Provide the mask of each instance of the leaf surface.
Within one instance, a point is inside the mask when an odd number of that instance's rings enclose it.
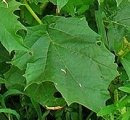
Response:
[[[5,84],[6,88],[9,89],[16,89],[22,91],[23,91],[23,90],[25,86],[25,79],[22,75],[24,74],[24,71],[19,70],[17,67],[13,66],[9,71],[4,74],[5,79],[7,80]]]
[[[116,12],[115,10],[114,14],[112,14],[113,17],[111,18],[111,22],[109,22],[108,29],[108,34],[107,32],[109,44],[109,48],[113,51],[119,52],[119,50],[121,46],[122,41],[124,36],[128,36],[126,37],[130,38],[130,9],[129,11],[130,7],[130,2],[127,0],[123,0],[123,2],[121,2],[118,8],[120,9],[117,9],[116,7]]]
[[[69,105],[74,102],[80,103],[85,106],[94,111],[97,111],[105,105],[105,101],[109,98],[109,94],[107,90],[110,83],[118,74],[116,68],[118,67],[114,63],[114,55],[111,54],[100,41],[97,42],[98,35],[93,31],[89,27],[85,19],[71,18],[67,18],[47,16],[44,20],[45,23],[46,21],[46,25],[40,26],[36,26],[28,29],[28,34],[25,41],[28,46],[31,47],[34,53],[32,56],[23,52],[17,53],[12,63],[17,66],[21,69],[25,69],[26,67],[25,77],[27,81],[27,87],[34,83],[42,84],[42,82],[46,81],[50,81],[54,83],[56,88],[62,95],[65,100]]]
[[[59,10],[67,4],[68,0],[64,0],[60,1],[62,0],[57,0],[57,5],[59,9]]]
[[[8,9],[5,3],[0,2],[0,16],[1,14],[0,21],[0,27],[1,25],[0,32],[0,40],[4,47],[10,52],[13,50],[20,50],[29,51],[28,49],[23,43],[22,37],[17,34],[18,30],[25,29],[25,28],[20,22],[19,23],[17,19],[18,17],[12,13],[16,10],[18,10],[18,8],[20,5],[20,3],[14,1],[14,0],[8,3],[9,5]]]
[[[9,61],[10,59],[10,57],[8,51],[4,48],[2,44],[0,42],[0,62]]]
[[[118,7],[123,0],[116,0],[117,5]]]
[[[128,54],[121,58],[121,60],[120,60],[129,78],[130,80],[130,53],[128,53]]]
[[[49,82],[44,82],[40,84],[36,84],[36,83],[30,85],[26,90],[27,91],[25,91],[28,96],[30,96],[30,98],[36,101],[45,107],[55,107],[59,106],[62,107],[66,104],[64,100],[61,95],[58,94],[58,92],[55,87],[53,83]]]
[[[33,2],[37,4],[39,2],[43,3],[48,2],[50,1],[48,0],[30,0],[30,2]]]
[[[7,108],[1,108],[0,111],[0,113],[6,113],[15,115],[18,120],[20,120],[20,115],[14,110]]]

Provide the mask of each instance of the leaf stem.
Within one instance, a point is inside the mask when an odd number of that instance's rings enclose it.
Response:
[[[79,120],[82,120],[82,107],[79,103]]]
[[[28,4],[26,1],[27,0],[24,0],[25,7],[27,8],[27,9],[35,19],[40,25],[43,24],[39,17],[38,17],[32,9]]]
[[[86,119],[87,120],[89,120],[93,114],[94,112],[92,110]]]
[[[110,120],[114,120],[114,115],[110,114]]]
[[[110,20],[112,21],[104,20],[105,23],[111,23],[121,26],[125,28],[127,28],[127,26],[116,21],[114,21]]]

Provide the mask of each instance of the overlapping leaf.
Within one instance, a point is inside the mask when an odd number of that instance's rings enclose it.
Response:
[[[25,41],[27,45],[31,48],[34,53],[31,55],[23,53],[17,53],[12,63],[17,66],[21,69],[25,69],[26,67],[26,71],[25,75],[27,82],[27,90],[29,85],[36,83],[41,84],[45,81],[52,81],[57,89],[62,95],[65,100],[68,104],[75,102],[79,103],[85,106],[94,111],[97,111],[104,106],[106,101],[109,97],[107,89],[109,84],[117,75],[116,67],[117,67],[114,63],[114,57],[105,47],[101,42],[97,42],[98,35],[93,31],[89,27],[84,19],[72,18],[52,17],[48,17],[43,20],[48,24],[41,26],[36,26],[28,29],[28,34]],[[30,94],[32,94],[33,91],[30,91]]]
[[[124,36],[126,36],[130,38],[130,13],[129,8],[130,10],[130,2],[127,0],[123,0],[123,2],[121,2],[121,3],[118,8],[120,9],[117,9],[116,7],[116,12],[111,16],[113,16],[110,23],[108,27],[108,35],[107,33],[108,37],[109,45],[110,49],[116,51],[116,52],[119,51],[119,50],[121,46],[122,41]]]
[[[1,42],[4,46],[9,52],[13,50],[21,50],[28,51],[28,49],[23,43],[22,38],[18,35],[16,34],[18,30],[23,29],[25,29],[22,24],[19,23],[21,22],[18,22],[16,15],[15,16],[13,12],[18,9],[18,8],[20,5],[18,2],[12,1],[8,3],[9,5],[8,9],[7,6],[7,5],[1,2],[0,3],[0,16],[1,14],[0,21],[0,40]]]
[[[4,74],[6,80],[7,80],[5,85],[7,89],[15,89],[23,91],[23,90],[25,86],[25,79],[22,75],[24,74],[24,71],[19,70],[17,67],[13,66],[8,72]]]
[[[84,0],[74,0],[76,1],[72,0],[68,0],[68,1],[64,8],[63,7],[63,11],[67,11],[65,12],[68,13],[73,16],[75,16],[75,14],[78,14],[79,15],[85,12],[85,11],[90,7],[88,6],[92,4],[94,0],[86,0],[88,1]]]
[[[57,0],[57,5],[59,9],[59,10],[64,6],[67,4],[68,0],[64,0],[60,1],[62,0]]]
[[[123,0],[116,0],[117,5],[118,7]]]
[[[128,53],[128,54],[121,58],[121,62],[123,66],[126,71],[127,74],[130,80],[130,53]]]

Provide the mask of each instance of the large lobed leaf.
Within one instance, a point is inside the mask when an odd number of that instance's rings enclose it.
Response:
[[[0,16],[1,14],[0,21],[0,40],[3,45],[9,52],[13,50],[21,50],[28,51],[28,49],[23,43],[22,37],[15,33],[19,32],[18,31],[18,30],[25,29],[23,25],[19,22],[18,21],[16,15],[15,16],[13,12],[16,10],[18,10],[18,7],[21,5],[17,2],[14,1],[14,0],[8,3],[9,5],[9,7],[7,7],[7,5],[1,2],[0,3]]]
[[[28,32],[27,36],[25,40],[26,44],[30,47],[34,53],[30,55],[23,52],[17,53],[12,63],[17,66],[21,69],[25,69],[26,67],[26,71],[25,75],[27,81],[27,85],[26,90],[30,92],[33,96],[40,96],[40,92],[33,93],[35,91],[30,90],[30,86],[34,84],[38,86],[44,84],[41,82],[49,81],[53,82],[57,90],[60,92],[67,103],[69,105],[74,102],[80,103],[81,104],[96,112],[105,105],[106,100],[110,97],[107,89],[110,83],[118,74],[116,69],[117,67],[114,61],[114,55],[111,54],[100,41],[96,42],[99,37],[95,32],[90,29],[85,19],[55,17],[49,16],[44,19],[44,23],[46,23],[46,25],[28,28]],[[44,101],[44,95],[43,98]]]

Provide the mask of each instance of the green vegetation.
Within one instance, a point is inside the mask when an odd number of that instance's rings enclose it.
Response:
[[[0,1],[0,81],[0,120],[130,120],[130,50],[130,0],[6,0]]]

